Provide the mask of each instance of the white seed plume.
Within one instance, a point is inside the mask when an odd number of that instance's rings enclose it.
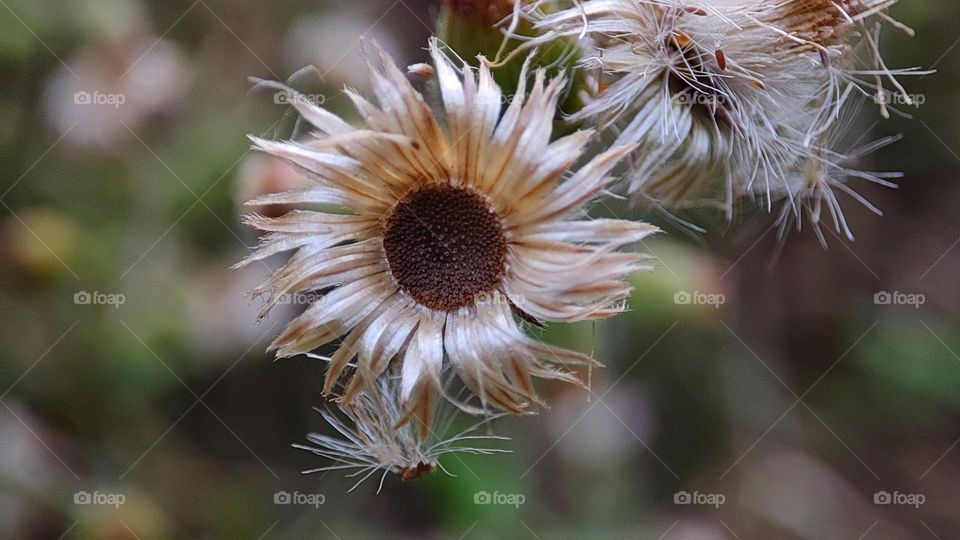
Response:
[[[805,219],[809,223],[822,246],[826,247],[827,240],[822,230],[821,225],[831,226],[837,234],[852,240],[854,236],[840,205],[838,194],[843,193],[877,215],[882,215],[882,211],[851,187],[850,180],[858,180],[890,188],[898,187],[891,181],[903,177],[902,173],[892,172],[876,172],[861,170],[856,165],[864,157],[900,139],[900,135],[886,137],[853,148],[845,142],[847,132],[854,121],[857,108],[853,106],[828,131],[820,135],[805,156],[804,160],[798,163],[799,169],[786,176],[789,184],[779,196],[775,194],[774,199],[783,199],[778,213],[779,235],[782,240],[793,223],[801,231]]]
[[[885,13],[897,0],[733,0],[718,2],[675,0],[587,0],[563,9],[544,9],[553,2],[540,1],[525,12],[543,34],[530,43],[540,45],[562,36],[583,38],[585,68],[598,73],[599,89],[591,102],[570,117],[575,121],[594,121],[614,138],[614,144],[638,144],[630,156],[627,189],[635,200],[670,208],[721,206],[732,219],[735,202],[745,197],[760,199],[768,210],[783,197],[802,207],[798,199],[823,193],[809,191],[808,164],[824,156],[823,139],[836,136],[835,126],[852,94],[875,98],[885,116],[893,93],[907,105],[911,101],[896,76],[924,73],[915,69],[891,70],[884,63],[877,46],[880,27],[886,23],[911,32]]]
[[[294,444],[295,448],[306,450],[332,461],[331,465],[305,471],[304,474],[341,470],[349,471],[348,477],[359,477],[351,491],[375,474],[381,471],[380,488],[389,472],[396,474],[403,480],[409,480],[438,469],[452,476],[439,461],[440,456],[457,453],[484,455],[511,452],[507,449],[476,446],[485,442],[510,440],[504,436],[474,434],[494,417],[486,418],[451,436],[447,436],[458,410],[446,402],[435,405],[443,410],[437,415],[430,415],[437,423],[428,427],[425,438],[408,419],[409,413],[404,411],[401,398],[401,376],[395,368],[372,384],[367,386],[349,403],[334,403],[327,409],[317,409],[329,425],[337,431],[338,437],[312,433],[307,436],[312,445]]]

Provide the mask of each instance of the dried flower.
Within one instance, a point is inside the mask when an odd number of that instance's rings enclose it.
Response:
[[[510,438],[493,435],[474,435],[477,429],[491,420],[487,418],[450,437],[443,436],[453,423],[456,410],[448,405],[437,405],[444,408],[436,425],[425,426],[427,435],[422,437],[412,424],[407,422],[409,413],[401,406],[402,375],[393,368],[372,384],[365,386],[351,403],[338,403],[334,406],[338,411],[317,409],[329,425],[338,432],[339,437],[313,433],[306,436],[313,446],[296,444],[292,446],[332,460],[335,464],[305,471],[305,474],[336,470],[352,471],[347,477],[360,477],[353,489],[381,470],[380,488],[388,472],[396,474],[403,480],[409,480],[431,472],[438,468],[450,475],[439,461],[440,456],[455,453],[486,455],[509,452],[508,449],[476,447],[473,441],[504,441]]]
[[[416,417],[422,426],[429,426],[446,359],[481,402],[515,414],[532,413],[541,403],[532,386],[532,376],[578,382],[577,376],[556,366],[594,364],[588,356],[541,343],[525,334],[517,320],[573,322],[611,316],[622,311],[630,288],[621,278],[632,272],[650,268],[645,256],[617,251],[657,231],[652,225],[612,219],[575,219],[611,180],[607,174],[632,147],[618,145],[571,172],[592,132],[583,130],[551,142],[551,124],[563,80],[560,76],[546,83],[544,71],[537,71],[528,97],[525,75],[505,111],[503,94],[484,63],[478,71],[463,65],[462,78],[434,40],[431,51],[448,123],[446,130],[397,66],[376,46],[366,55],[379,107],[351,91],[347,93],[367,124],[359,129],[304,99],[291,99],[301,114],[320,130],[311,140],[282,142],[253,138],[256,147],[297,166],[316,182],[316,187],[259,198],[255,205],[319,203],[341,205],[352,214],[297,210],[277,219],[252,215],[247,222],[268,233],[259,249],[241,265],[287,250],[296,250],[287,263],[253,293],[269,296],[264,314],[285,295],[307,290],[328,292],[289,325],[271,346],[280,358],[304,354],[345,335],[329,366],[323,391],[330,392],[344,374],[348,377],[342,400],[347,406],[382,375],[394,359],[402,364],[400,399],[407,418]],[[344,370],[356,356],[356,370]]]
[[[538,29],[547,32],[533,44],[570,36],[586,36],[586,66],[602,72],[601,87],[594,100],[570,118],[579,121],[591,119],[616,136],[615,144],[639,144],[630,158],[627,189],[636,201],[650,202],[669,208],[721,205],[731,219],[735,202],[743,197],[760,198],[768,209],[780,198],[803,198],[809,164],[823,156],[822,140],[837,121],[851,94],[886,96],[885,83],[893,86],[895,92],[909,100],[895,76],[921,72],[888,69],[879,54],[877,37],[882,21],[907,30],[885,13],[896,0],[788,0],[730,1],[706,3],[677,0],[588,0],[561,11],[528,10]]]
[[[841,148],[846,124],[841,122],[831,127],[829,131],[819,137],[802,162],[797,165],[803,169],[786,177],[789,184],[779,196],[773,196],[783,201],[777,218],[780,238],[784,238],[791,225],[795,224],[797,230],[801,230],[804,220],[808,221],[821,244],[826,247],[826,239],[821,229],[823,223],[831,224],[835,232],[853,241],[853,233],[847,222],[837,196],[838,193],[844,193],[877,215],[882,215],[881,211],[849,185],[850,179],[860,179],[877,185],[893,188],[897,187],[891,180],[903,177],[902,173],[892,172],[873,172],[861,170],[854,166],[858,160],[898,140],[899,136],[885,137],[859,147],[850,149]]]

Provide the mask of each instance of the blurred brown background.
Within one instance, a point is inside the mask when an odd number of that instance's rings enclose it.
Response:
[[[342,85],[364,87],[364,71],[356,61],[358,37],[375,39],[407,63],[420,61],[440,5],[415,0],[358,2],[211,0],[0,0],[0,254],[0,530],[4,538],[496,538],[954,538],[960,534],[960,300],[960,122],[957,117],[960,53],[955,25],[960,5],[946,0],[903,0],[892,14],[917,30],[916,39],[888,30],[885,47],[888,65],[934,67],[938,74],[904,81],[925,103],[905,118],[874,123],[875,111],[866,109],[854,128],[869,140],[902,131],[905,139],[871,156],[864,169],[906,171],[899,190],[857,186],[887,214],[882,219],[844,199],[856,242],[827,235],[826,251],[808,229],[779,243],[770,216],[757,210],[693,238],[673,227],[645,247],[660,259],[659,272],[637,278],[630,314],[597,325],[553,326],[543,339],[596,353],[608,369],[593,373],[593,395],[562,386],[545,386],[554,408],[537,418],[507,419],[494,425],[497,433],[514,436],[512,455],[444,460],[457,479],[439,474],[407,484],[389,477],[378,496],[375,480],[347,494],[352,482],[338,474],[303,476],[300,471],[324,464],[288,445],[325,426],[317,413],[322,366],[308,358],[274,362],[263,352],[267,340],[299,306],[288,306],[257,325],[258,304],[242,296],[268,269],[227,270],[257,240],[239,223],[244,199],[301,182],[288,169],[247,152],[246,132],[286,138],[298,128],[287,106],[267,91],[252,91],[248,76],[287,81],[333,110],[349,113]],[[312,494],[315,505],[284,504],[283,494]]]

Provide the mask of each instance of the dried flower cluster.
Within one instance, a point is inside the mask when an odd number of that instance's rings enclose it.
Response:
[[[721,206],[732,219],[735,205],[742,200],[760,200],[768,210],[783,200],[780,218],[783,228],[805,214],[820,237],[821,211],[828,212],[837,232],[853,239],[834,192],[838,189],[874,209],[847,185],[855,177],[890,187],[889,175],[851,170],[849,157],[841,151],[845,115],[866,98],[876,101],[885,117],[892,102],[910,106],[911,98],[897,80],[896,76],[923,73],[916,70],[891,70],[883,63],[877,43],[883,22],[908,30],[885,14],[895,0],[761,0],[690,2],[683,0],[591,0],[554,12],[543,7],[550,2],[538,1],[528,13],[543,34],[532,41],[539,45],[558,37],[583,36],[584,67],[595,73],[600,89],[594,100],[570,118],[596,122],[619,144],[638,144],[630,159],[627,190],[636,201],[669,208]],[[891,142],[885,139],[867,150]]]
[[[635,202],[675,207],[712,204],[731,210],[742,197],[783,204],[779,217],[784,226],[804,214],[818,226],[824,205],[838,230],[850,235],[833,191],[843,191],[866,203],[846,185],[853,176],[887,185],[886,175],[857,172],[844,163],[853,156],[838,151],[853,94],[889,97],[888,87],[905,96],[895,76],[880,58],[876,37],[893,0],[770,0],[694,4],[673,0],[591,0],[558,7],[546,2],[516,3],[512,12],[500,2],[455,2],[458,12],[471,7],[503,16],[504,39],[520,44],[515,53],[560,40],[579,39],[581,67],[596,73],[588,88],[570,88],[566,70],[552,77],[526,59],[513,88],[495,82],[497,65],[474,51],[452,51],[434,37],[428,48],[433,65],[417,64],[406,74],[376,45],[367,44],[364,56],[376,101],[345,91],[363,122],[356,126],[305,98],[288,100],[315,129],[308,137],[281,142],[253,137],[254,147],[294,165],[314,183],[308,188],[263,196],[250,204],[309,206],[278,217],[248,216],[247,223],[264,232],[260,247],[238,267],[285,251],[293,254],[253,294],[267,298],[262,316],[289,294],[317,292],[319,298],[285,328],[269,347],[281,358],[305,354],[328,362],[323,390],[336,406],[323,416],[342,438],[313,434],[307,449],[336,463],[316,470],[353,469],[362,480],[381,470],[409,479],[439,467],[437,456],[456,451],[488,453],[500,450],[460,446],[465,440],[497,438],[463,433],[445,439],[452,410],[481,416],[535,413],[546,404],[533,387],[536,378],[582,384],[576,369],[598,365],[590,356],[543,343],[525,331],[525,326],[606,318],[624,312],[630,289],[624,277],[652,268],[647,257],[628,249],[658,230],[649,223],[586,217],[587,204],[623,184]],[[557,136],[559,105],[570,91],[584,94],[586,104],[567,118],[583,128]],[[410,82],[416,75],[439,93],[434,106]],[[521,17],[537,32],[535,36],[513,34]],[[449,398],[452,384],[474,397],[464,400]],[[339,340],[329,358],[313,352]],[[474,66],[460,59],[478,57]]]

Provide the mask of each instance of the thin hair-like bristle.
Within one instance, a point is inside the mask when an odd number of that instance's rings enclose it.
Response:
[[[360,478],[349,490],[355,489],[378,471],[383,472],[377,492],[382,488],[386,476],[389,472],[408,479],[438,468],[446,474],[451,475],[439,462],[441,456],[459,453],[481,455],[511,452],[507,449],[476,446],[473,441],[510,441],[506,436],[473,434],[499,415],[484,418],[451,436],[446,436],[457,417],[457,408],[444,403],[438,405],[442,410],[436,415],[434,425],[429,427],[427,438],[420,437],[414,423],[400,421],[405,415],[400,398],[400,375],[393,370],[359,392],[351,403],[330,402],[325,409],[316,409],[338,436],[311,433],[306,436],[311,445],[293,444],[294,448],[305,450],[332,462],[332,464],[304,471],[304,474],[334,471],[348,471],[347,478]],[[447,377],[447,387],[451,384],[451,377]]]

